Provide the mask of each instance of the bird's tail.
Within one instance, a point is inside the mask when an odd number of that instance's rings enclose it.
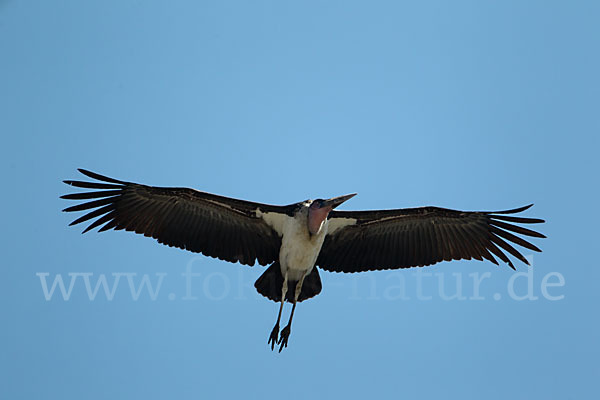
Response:
[[[281,301],[282,288],[284,279],[283,279],[279,262],[275,262],[258,278],[254,285],[258,292],[262,295],[273,301],[277,302]],[[298,302],[311,298],[317,295],[321,292],[322,286],[319,274],[316,266],[307,277],[305,277],[298,300]],[[293,302],[295,291],[296,282],[288,281],[288,290],[286,296],[286,301]]]

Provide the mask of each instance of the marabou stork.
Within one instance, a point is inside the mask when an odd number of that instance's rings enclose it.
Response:
[[[93,190],[63,195],[63,199],[87,201],[62,210],[67,212],[91,210],[69,224],[74,225],[96,218],[82,233],[101,225],[100,231],[123,229],[154,238],[160,243],[228,261],[253,266],[256,260],[262,266],[270,265],[254,284],[258,292],[269,299],[280,303],[278,318],[268,340],[272,350],[278,344],[280,352],[287,345],[296,304],[319,294],[322,286],[317,267],[332,272],[355,272],[425,266],[439,262],[463,259],[488,260],[497,265],[495,256],[515,269],[506,252],[528,265],[526,258],[508,242],[539,252],[539,248],[512,233],[544,239],[544,234],[513,224],[543,223],[541,219],[511,216],[527,209],[532,205],[509,210],[493,212],[466,212],[434,207],[364,211],[339,211],[333,210],[356,194],[327,199],[308,200],[284,206],[269,205],[230,198],[186,188],[153,187],[109,178],[83,169],[78,170],[96,182],[65,180],[66,185]],[[293,304],[288,324],[278,332],[285,300]]]

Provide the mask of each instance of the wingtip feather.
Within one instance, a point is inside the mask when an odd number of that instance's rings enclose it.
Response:
[[[76,169],[82,174],[90,178],[106,182],[108,182],[116,184],[123,184],[127,183],[113,178],[111,178],[94,172],[81,168]]]
[[[524,211],[530,208],[535,204],[533,203],[531,203],[531,204],[516,208],[512,209],[499,211],[487,212],[489,214],[510,214],[519,213]]]

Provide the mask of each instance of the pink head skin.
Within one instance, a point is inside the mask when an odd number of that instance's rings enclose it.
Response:
[[[309,207],[308,214],[308,228],[311,235],[317,234],[320,230],[323,223],[331,211],[338,206],[357,194],[351,194],[349,195],[341,196],[326,200],[318,199],[313,201]]]

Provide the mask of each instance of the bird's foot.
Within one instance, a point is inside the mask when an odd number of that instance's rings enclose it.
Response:
[[[270,335],[268,343],[269,344],[271,345],[271,349],[274,350],[274,347],[275,345],[278,341],[279,328],[279,324],[277,323],[274,327]]]
[[[280,340],[276,343],[280,345],[279,352],[281,352],[284,347],[287,347],[288,339],[291,332],[291,328],[289,324],[281,331],[281,333],[279,339]]]

